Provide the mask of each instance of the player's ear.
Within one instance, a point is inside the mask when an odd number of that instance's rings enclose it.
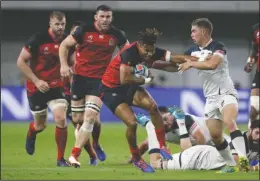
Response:
[[[94,17],[95,21],[97,21],[97,14],[95,14]]]

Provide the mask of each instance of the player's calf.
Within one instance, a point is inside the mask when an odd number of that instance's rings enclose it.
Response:
[[[29,155],[33,155],[35,151],[36,135],[44,130],[46,126],[47,113],[47,109],[44,109],[40,111],[31,111],[33,115],[34,119],[34,121],[30,123],[26,138],[26,145],[25,143],[26,150]]]
[[[65,99],[56,99],[49,102],[48,101],[48,105],[51,110],[53,114],[54,120],[56,124],[55,134],[55,138],[57,147],[57,166],[65,167],[70,165],[69,164],[64,158],[64,155],[67,141],[67,137],[68,133],[67,128],[66,115],[68,103],[67,102]]]

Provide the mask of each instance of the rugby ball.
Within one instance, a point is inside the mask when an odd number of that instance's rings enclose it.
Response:
[[[144,65],[140,64],[137,64],[134,68],[134,75],[137,77],[148,77],[149,73],[149,69]]]

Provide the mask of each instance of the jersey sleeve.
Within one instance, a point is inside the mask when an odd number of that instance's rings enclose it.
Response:
[[[121,48],[125,45],[128,40],[127,41],[127,37],[124,31],[120,30],[117,36],[118,42],[118,47]]]
[[[85,26],[83,25],[81,25],[77,27],[71,34],[77,42],[78,43],[80,44],[83,43],[84,39],[85,30]]]
[[[258,44],[260,41],[260,34],[259,23],[252,26],[252,31],[251,35],[252,33],[251,38],[252,42],[255,42],[253,43]]]
[[[155,52],[151,59],[157,61],[155,60],[160,60],[169,62],[170,60],[171,52],[167,50],[160,48],[156,47],[155,50]]]
[[[198,125],[196,123],[190,115],[185,115],[185,122],[187,130],[189,133],[190,134],[192,134],[198,127]]]
[[[25,48],[33,57],[37,55],[37,52],[39,47],[40,37],[40,33],[37,33],[35,34],[28,39],[24,46]]]
[[[120,56],[121,60],[121,64],[125,64],[130,66],[134,66],[138,64],[139,60],[139,52],[138,54],[137,49],[134,49],[133,47],[128,49],[127,49],[122,52],[121,52]]]
[[[191,48],[187,49],[184,53],[184,55],[191,55],[192,51],[192,49]]]
[[[216,54],[220,55],[221,56],[225,56],[227,52],[226,47],[223,43],[219,42],[217,42],[214,47],[213,49],[213,53],[212,51],[213,55]]]

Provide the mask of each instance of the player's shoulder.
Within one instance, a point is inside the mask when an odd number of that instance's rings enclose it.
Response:
[[[49,35],[48,30],[41,30],[43,31],[39,31],[31,35],[28,40],[30,42],[39,43],[47,41],[49,39]]]
[[[191,53],[193,52],[200,51],[199,47],[196,45],[194,44],[189,47],[188,48],[185,52],[184,54],[189,55],[193,54]]]
[[[213,40],[205,49],[209,50],[213,52],[218,51],[216,50],[220,50],[226,52],[226,47],[224,43],[220,41],[216,40]]]
[[[117,38],[118,36],[121,37],[125,37],[126,36],[124,31],[123,30],[118,28],[113,25],[112,24],[109,32],[109,33],[114,34]]]
[[[85,23],[82,22],[79,26],[80,29],[81,27],[82,32],[96,32],[97,31],[94,25],[94,23],[89,23],[83,22]]]
[[[213,40],[211,44],[209,45],[214,46],[224,46],[225,48],[225,44],[222,42],[217,40]]]
[[[123,61],[126,60],[128,60],[133,61],[139,57],[139,54],[136,46],[137,42],[134,42],[132,43],[126,47],[121,51],[120,56]]]

